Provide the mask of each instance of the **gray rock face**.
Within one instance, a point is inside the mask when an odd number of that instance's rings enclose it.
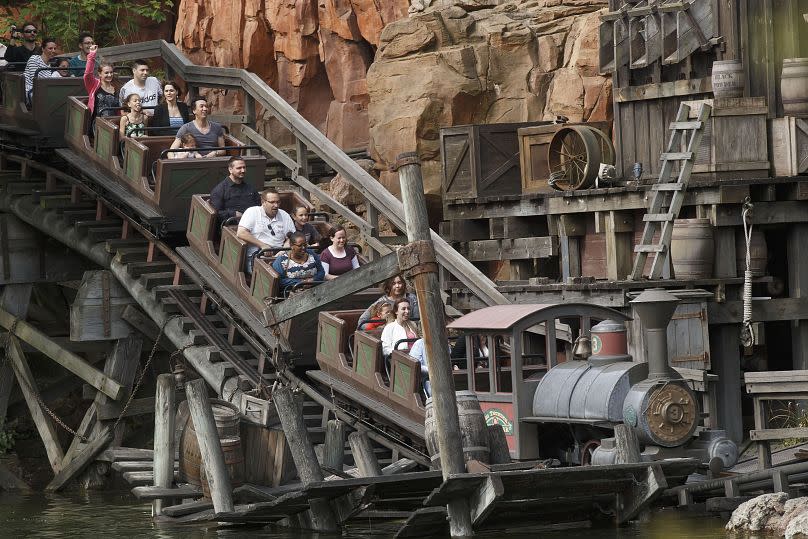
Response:
[[[774,493],[761,495],[740,505],[733,513],[731,518],[726,527],[727,531],[746,532],[763,532],[776,536],[784,536],[788,539],[808,539],[808,497],[788,499],[786,493]]]

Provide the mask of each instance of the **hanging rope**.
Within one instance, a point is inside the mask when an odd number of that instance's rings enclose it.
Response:
[[[745,266],[742,298],[743,304],[743,318],[740,336],[741,344],[745,347],[751,347],[754,342],[752,328],[752,291],[751,250],[751,241],[753,226],[751,220],[753,209],[753,205],[748,197],[746,197],[742,209],[742,217],[745,245]]]

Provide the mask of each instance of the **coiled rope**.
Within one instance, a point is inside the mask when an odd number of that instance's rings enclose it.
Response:
[[[742,298],[743,304],[743,317],[740,338],[741,344],[745,347],[751,347],[754,343],[752,328],[752,282],[751,259],[750,249],[753,226],[751,220],[751,216],[754,209],[749,197],[746,197],[742,210],[742,217],[745,245],[745,266]]]

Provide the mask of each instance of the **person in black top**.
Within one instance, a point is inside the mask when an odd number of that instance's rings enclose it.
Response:
[[[155,133],[158,135],[175,135],[181,126],[191,121],[192,117],[188,105],[180,100],[181,95],[180,88],[173,82],[167,81],[163,83],[163,96],[161,102],[155,109],[150,126],[168,128]]]
[[[246,162],[241,156],[230,157],[228,164],[229,176],[224,179],[211,190],[210,197],[210,203],[217,211],[220,224],[233,217],[240,219],[243,212],[249,207],[261,205],[260,196],[254,187],[244,181],[246,174]]]
[[[23,41],[22,45],[16,46],[9,46],[6,50],[4,59],[11,64],[18,64],[9,66],[9,70],[14,71],[23,71],[28,60],[31,56],[42,53],[41,48],[36,44],[37,34],[37,29],[35,25],[31,23],[26,23],[23,27]]]

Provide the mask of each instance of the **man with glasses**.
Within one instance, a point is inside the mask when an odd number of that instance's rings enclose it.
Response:
[[[261,205],[248,208],[242,216],[238,226],[237,237],[248,243],[247,251],[246,270],[247,275],[252,275],[254,257],[260,249],[281,248],[287,243],[287,235],[296,230],[293,220],[287,212],[279,208],[280,202],[279,193],[273,187],[261,192]]]
[[[37,29],[35,25],[27,22],[23,27],[22,35],[24,40],[21,45],[8,47],[3,58],[10,64],[9,70],[14,71],[23,71],[28,60],[32,56],[42,54],[41,48],[36,44],[37,34]]]
[[[78,40],[79,50],[79,54],[69,60],[70,73],[74,76],[80,76],[84,74],[87,60],[87,55],[90,51],[90,49],[95,43],[91,34],[87,32],[82,32],[79,36]]]

